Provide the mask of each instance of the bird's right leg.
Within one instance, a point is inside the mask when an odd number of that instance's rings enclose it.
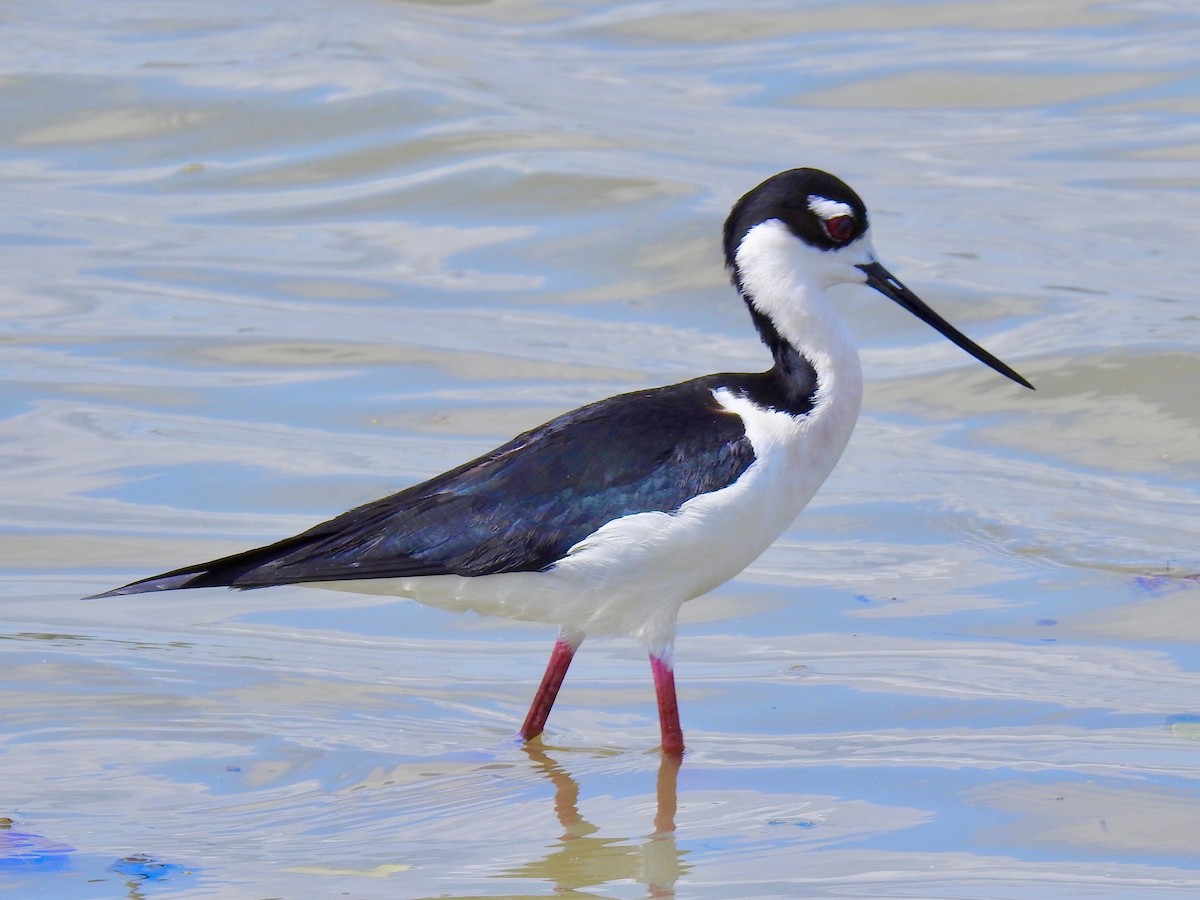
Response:
[[[520,732],[523,738],[528,741],[542,733],[550,712],[574,655],[583,637],[561,630],[541,682]]]

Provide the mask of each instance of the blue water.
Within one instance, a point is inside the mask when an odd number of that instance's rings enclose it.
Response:
[[[145,0],[83,5],[52,1],[6,5],[0,209],[0,655],[0,888],[17,897],[915,897],[1193,897],[1200,888],[1194,824],[1200,811],[1200,599],[1197,305],[1200,181],[1196,110],[1200,15],[1187,3],[822,3],[296,2],[191,6]],[[768,174],[799,164],[832,169],[865,196],[883,261],[938,310],[1038,385],[1021,392],[864,289],[838,294],[868,375],[864,413],[846,456],[810,509],[746,574],[685,609],[676,672],[689,751],[679,769],[661,762],[648,663],[631,641],[587,642],[576,659],[541,748],[513,739],[553,642],[547,629],[305,589],[77,600],[137,577],[270,541],[450,467],[565,409],[613,393],[766,362],[721,266],[719,228],[730,203]]]

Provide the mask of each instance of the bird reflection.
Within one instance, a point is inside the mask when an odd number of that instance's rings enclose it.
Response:
[[[600,896],[579,889],[619,881],[634,881],[646,885],[648,898],[675,898],[675,882],[688,869],[675,842],[675,816],[677,804],[677,780],[682,758],[672,754],[662,754],[656,785],[656,809],[652,833],[645,837],[598,837],[600,827],[586,820],[579,811],[580,787],[574,777],[535,740],[524,747],[530,759],[549,779],[555,788],[554,809],[563,832],[557,842],[542,860],[523,865],[509,871],[502,877],[539,879],[555,884],[555,896],[585,898]]]

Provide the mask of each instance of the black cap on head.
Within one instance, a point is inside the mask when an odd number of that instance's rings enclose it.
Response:
[[[845,245],[861,235],[867,228],[867,212],[862,200],[848,185],[829,173],[811,168],[796,168],[772,176],[743,196],[734,206],[725,224],[724,247],[727,268],[734,269],[737,250],[746,234],[758,224],[773,219],[781,221],[799,238],[811,246],[831,250]],[[814,199],[845,205],[852,220],[831,233],[829,226],[830,217],[814,210]]]

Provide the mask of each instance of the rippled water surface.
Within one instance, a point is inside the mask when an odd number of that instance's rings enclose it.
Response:
[[[0,565],[0,888],[27,897],[967,897],[971,898],[1196,896],[1200,889],[1200,365],[1195,354],[1200,323],[1200,14],[1190,2],[568,2],[16,2],[4,5],[0,85]],[[832,169],[865,195],[884,262],[943,313],[1037,384],[1036,394],[1016,388],[865,288],[838,291],[868,375],[864,414],[843,462],[804,516],[743,576],[686,608],[676,661],[689,751],[680,767],[661,763],[649,668],[633,641],[586,643],[539,747],[523,748],[513,737],[553,642],[551,630],[306,589],[77,600],[133,578],[262,543],[446,469],[561,411],[608,394],[722,370],[765,367],[766,356],[720,266],[719,228],[731,201],[769,174],[798,164]]]

